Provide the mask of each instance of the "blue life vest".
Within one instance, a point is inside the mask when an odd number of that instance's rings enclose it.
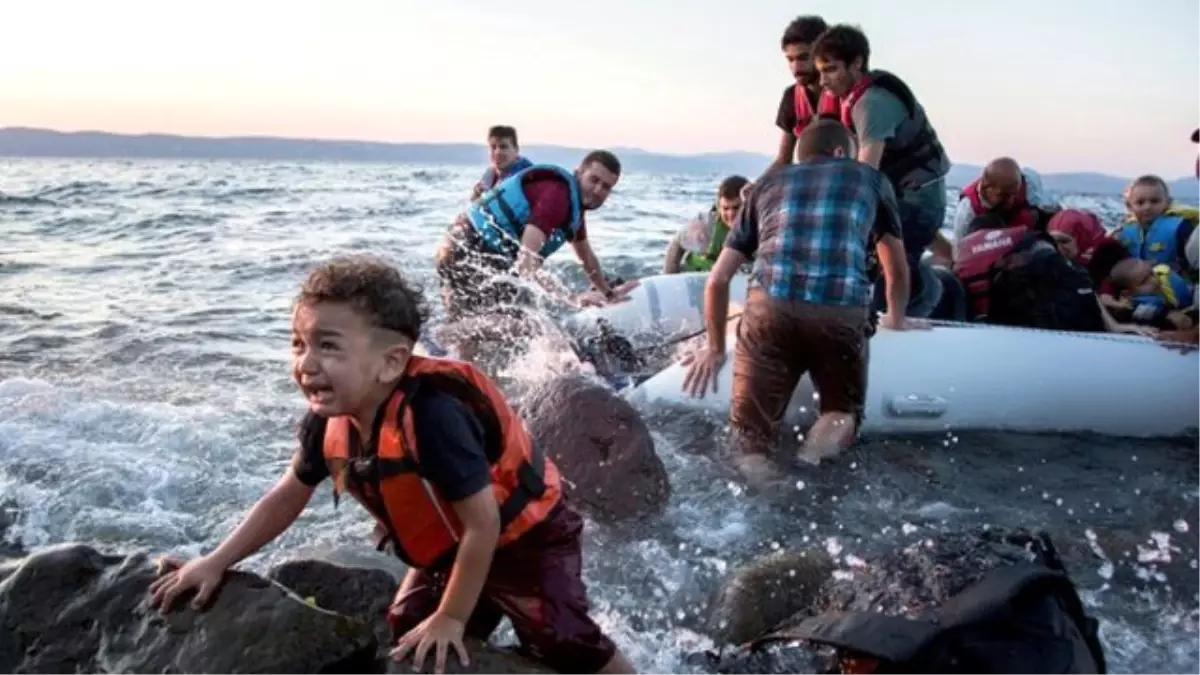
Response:
[[[1133,315],[1136,320],[1148,323],[1172,311],[1189,309],[1193,302],[1193,291],[1190,285],[1183,277],[1169,269],[1166,264],[1155,265],[1153,272],[1158,280],[1160,289],[1158,293],[1134,295],[1131,299],[1131,303],[1134,307]]]
[[[499,184],[485,192],[468,207],[466,214],[468,220],[479,236],[487,252],[502,255],[515,261],[520,248],[520,243],[532,209],[523,190],[523,177],[530,171],[552,171],[560,175],[569,187],[571,208],[570,220],[554,230],[538,253],[543,258],[547,258],[561,247],[567,240],[573,240],[582,224],[583,209],[577,181],[573,173],[557,165],[540,164],[529,167],[503,180]]]
[[[489,166],[484,172],[479,182],[480,187],[485,191],[491,189],[500,181],[534,165],[529,159],[522,156],[516,159],[504,172],[502,175],[498,175],[494,168]]]
[[[1180,271],[1183,254],[1180,241],[1181,229],[1188,224],[1182,216],[1164,214],[1156,218],[1145,231],[1137,221],[1126,222],[1113,233],[1113,237],[1125,246],[1133,257],[1155,264],[1166,264],[1174,271]]]

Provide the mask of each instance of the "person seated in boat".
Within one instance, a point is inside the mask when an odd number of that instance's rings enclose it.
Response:
[[[457,217],[436,254],[436,269],[442,282],[447,314],[452,321],[470,314],[482,314],[526,300],[519,283],[504,278],[514,272],[523,278],[532,278],[561,301],[574,306],[596,306],[623,299],[637,282],[615,289],[610,287],[587,237],[586,212],[601,208],[619,179],[622,168],[617,157],[606,150],[589,151],[575,171],[548,164],[534,165],[512,175],[474,201]],[[569,241],[594,290],[573,297],[562,284],[542,269],[543,261]]]
[[[871,69],[869,40],[857,27],[842,24],[831,27],[819,36],[812,48],[812,55],[822,86],[839,100],[841,122],[857,136],[857,159],[879,170],[890,180],[897,195],[903,224],[902,235],[907,257],[911,292],[907,314],[919,317],[928,316],[940,298],[940,286],[929,284],[933,277],[925,272],[921,257],[934,241],[946,218],[946,197],[945,178],[951,167],[951,162],[925,110],[909,86],[893,74]],[[876,290],[875,309],[880,310],[887,291],[881,287]]]
[[[1095,213],[1081,209],[1064,209],[1053,215],[1047,225],[1047,230],[1062,254],[1080,265],[1087,266],[1092,258],[1093,252],[1100,243],[1108,239],[1108,234]]]
[[[1188,330],[1198,323],[1192,314],[1194,290],[1183,277],[1164,264],[1152,265],[1145,260],[1129,257],[1117,263],[1111,271],[1110,280],[1115,291],[1117,307],[1126,311],[1130,321],[1142,325],[1149,325],[1164,330]],[[1114,311],[1114,316],[1121,316]]]
[[[693,272],[705,272],[710,271],[718,256],[731,226],[743,203],[742,190],[749,182],[747,178],[739,175],[726,177],[719,185],[716,202],[706,211],[699,214],[685,225],[671,240],[667,247],[662,270],[664,274],[674,274],[682,271]]]
[[[1168,186],[1162,178],[1154,175],[1144,175],[1133,181],[1127,188],[1124,195],[1126,205],[1129,210],[1126,221],[1113,232],[1113,238],[1122,243],[1134,257],[1156,264],[1166,264],[1174,271],[1184,273],[1193,283],[1197,280],[1185,271],[1184,256],[1185,243],[1197,225],[1195,210],[1173,205]]]
[[[1200,321],[1196,321],[1194,325],[1188,329],[1162,331],[1158,336],[1160,340],[1183,343],[1200,344]],[[1185,246],[1185,259],[1192,272],[1196,274],[1200,265],[1200,228],[1196,228],[1191,234]],[[1193,301],[1191,312],[1194,320],[1200,313],[1200,293],[1193,292]]]
[[[753,258],[752,282],[741,314],[734,354],[730,417],[734,433],[735,463],[752,479],[768,478],[775,473],[765,453],[778,431],[786,407],[801,377],[808,372],[820,397],[820,415],[807,437],[800,457],[815,463],[852,443],[861,423],[867,384],[867,340],[873,330],[870,309],[873,282],[880,266],[886,280],[888,313],[879,318],[880,325],[892,330],[905,329],[909,278],[896,196],[887,178],[872,166],[854,159],[854,140],[846,128],[834,120],[821,120],[808,125],[798,139],[799,162],[764,174],[751,192],[706,284],[705,303],[706,346],[685,358],[688,368],[682,388],[692,396],[702,397],[725,364],[730,280],[741,265]]]
[[[1117,321],[1101,306],[1089,271],[1063,255],[1047,233],[1026,225],[1011,226],[996,214],[986,214],[975,219],[968,228],[968,233],[959,246],[954,271],[967,289],[969,315],[973,320],[1002,325],[1084,332],[1101,332],[1150,333],[1149,329]]]
[[[1048,197],[1043,187],[1040,176],[1031,169],[1022,167],[1011,157],[1001,157],[988,163],[980,176],[962,189],[953,219],[952,231],[956,242],[961,241],[968,233],[968,227],[975,218],[988,214],[995,214],[1010,226],[1023,225],[1029,227],[1042,227],[1059,206]]]
[[[471,201],[477,200],[482,194],[513,174],[533,166],[532,162],[520,154],[517,132],[513,126],[495,125],[488,130],[487,141],[490,164],[472,190]]]
[[[801,15],[792,20],[787,26],[781,38],[781,48],[794,81],[784,90],[776,113],[775,124],[781,133],[780,142],[774,159],[768,170],[795,162],[797,137],[809,123],[822,117],[839,118],[841,105],[831,93],[822,89],[819,74],[814,67],[811,53],[813,44],[828,27],[824,19],[817,15]]]
[[[582,518],[562,498],[562,479],[554,462],[536,444],[498,386],[466,362],[413,355],[426,315],[423,299],[395,267],[369,255],[338,257],[316,268],[302,284],[292,311],[292,376],[309,405],[298,431],[299,447],[282,476],[215,550],[183,564],[165,564],[151,587],[152,603],[164,612],[189,591],[197,592],[191,606],[202,609],[219,588],[226,570],[278,537],[299,518],[320,483],[331,480],[335,507],[341,496],[353,496],[376,521],[380,548],[404,560],[409,569],[386,614],[396,642],[390,654],[398,662],[415,653],[414,670],[420,672],[427,651],[435,654],[435,672],[443,672],[449,650],[466,666],[465,634],[485,641],[507,615],[521,642],[550,667],[561,672],[634,672],[632,665],[588,614],[586,590],[580,576]]]

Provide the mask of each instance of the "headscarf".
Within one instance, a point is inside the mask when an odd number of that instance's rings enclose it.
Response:
[[[1077,209],[1065,209],[1055,214],[1048,222],[1047,229],[1052,233],[1062,233],[1073,238],[1079,252],[1076,261],[1085,264],[1090,260],[1092,253],[1096,246],[1106,238],[1107,234],[1098,217],[1093,212]]]

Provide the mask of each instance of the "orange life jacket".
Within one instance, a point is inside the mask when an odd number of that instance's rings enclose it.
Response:
[[[375,517],[387,535],[396,555],[413,568],[439,567],[453,560],[463,528],[451,506],[421,474],[414,415],[409,402],[421,388],[430,387],[458,398],[477,416],[484,430],[485,450],[491,466],[492,484],[502,523],[498,547],[510,544],[546,518],[561,497],[561,482],[557,467],[540,452],[524,425],[495,384],[471,364],[454,360],[412,356],[396,390],[377,415],[373,429],[374,446],[363,449],[348,415],[328,419],[322,450],[334,480],[335,502],[342,491],[348,491]]]

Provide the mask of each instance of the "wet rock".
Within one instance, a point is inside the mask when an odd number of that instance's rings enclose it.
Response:
[[[268,571],[268,577],[307,599],[311,599],[319,607],[365,621],[371,626],[379,646],[373,672],[413,673],[411,658],[400,664],[386,656],[392,642],[387,610],[404,575],[405,566],[394,557],[365,548],[339,547],[332,549],[303,549],[296,552],[296,558],[280,563]],[[447,659],[446,673],[553,673],[539,664],[511,650],[475,640],[467,640],[469,665],[463,669],[453,653]],[[434,655],[431,651],[426,660],[423,672],[432,672]]]
[[[358,567],[349,567],[321,560],[301,559],[285,562],[270,569],[267,574],[269,578],[287,587],[303,598],[312,600],[318,607],[354,618],[370,625],[380,646],[385,648],[390,642],[390,630],[386,619],[388,608],[400,583],[391,573],[383,570]]]
[[[0,560],[22,556],[26,553],[14,531],[19,519],[20,509],[14,500],[2,500],[0,504]]]
[[[726,602],[714,604],[712,621],[718,621],[722,612],[741,617],[738,627],[728,623],[728,641],[748,644],[692,657],[716,672],[770,673],[793,672],[839,672],[835,654],[829,648],[815,648],[788,638],[805,618],[826,612],[877,612],[898,617],[937,608],[994,569],[1034,560],[1035,534],[1026,530],[980,528],[968,531],[939,534],[886,553],[860,565],[826,576],[815,591],[791,591],[792,578],[784,556],[777,556],[749,565],[734,573],[723,592]],[[810,597],[812,602],[781,621],[772,621],[786,606],[787,593],[795,593],[795,605]],[[751,613],[761,596],[764,617],[756,622]],[[748,642],[744,637],[770,623]]]
[[[582,512],[601,522],[612,523],[660,514],[668,503],[670,488],[665,468],[656,453],[652,436],[637,411],[626,401],[606,386],[586,376],[572,374],[555,379],[537,388],[522,399],[520,408],[533,436],[557,464],[567,482],[564,489],[572,503]]]
[[[82,544],[66,544],[38,550],[15,564],[0,585],[0,671],[37,673],[82,672],[221,672],[364,672],[375,667],[376,641],[369,627],[354,619],[312,607],[278,585],[251,573],[231,572],[210,607],[198,613],[184,604],[165,616],[149,606],[149,587],[156,575],[155,564],[144,555],[108,556]]]
[[[823,552],[797,551],[785,551],[765,556],[733,571],[718,589],[710,606],[706,632],[719,644],[741,644],[756,639],[798,612],[814,606],[818,602],[817,594],[835,568],[833,561]]]

